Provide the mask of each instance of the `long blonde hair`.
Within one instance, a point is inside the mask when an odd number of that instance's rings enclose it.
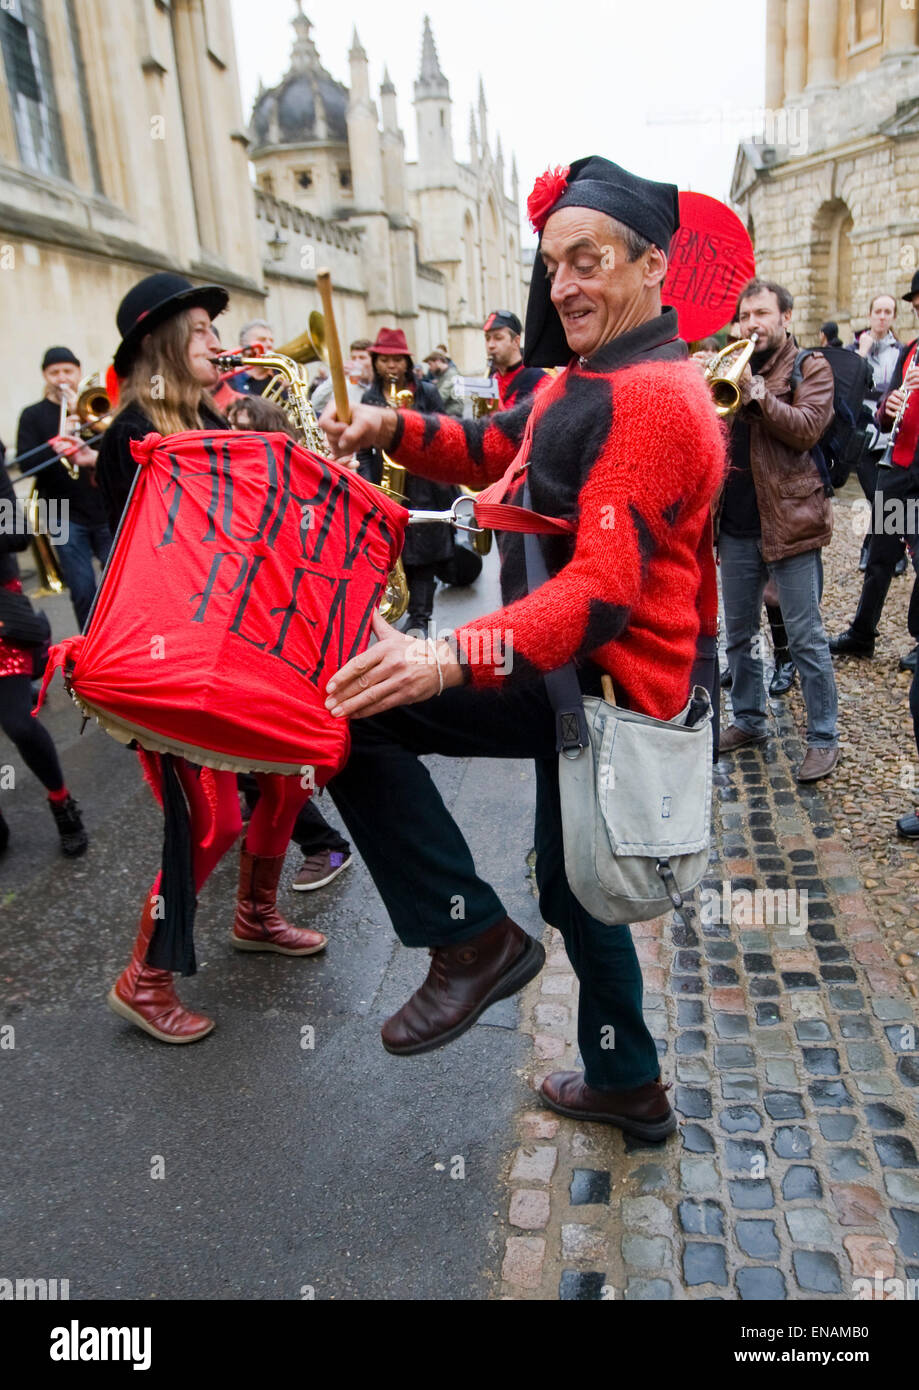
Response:
[[[142,412],[163,436],[201,428],[200,410],[203,403],[216,410],[209,394],[192,373],[188,365],[188,350],[192,335],[190,309],[170,318],[153,329],[142,340],[127,378],[122,384],[119,396],[119,412],[132,406]]]

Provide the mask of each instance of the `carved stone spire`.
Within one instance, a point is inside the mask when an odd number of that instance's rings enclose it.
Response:
[[[415,100],[425,97],[449,97],[449,82],[441,70],[429,18],[425,15],[423,30],[421,65],[418,79],[415,84]]]

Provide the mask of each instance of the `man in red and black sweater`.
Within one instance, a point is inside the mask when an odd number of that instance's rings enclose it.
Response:
[[[655,1044],[643,1020],[641,971],[628,926],[605,926],[587,913],[569,889],[564,869],[555,720],[543,675],[573,659],[583,692],[599,695],[602,672],[611,674],[620,704],[666,719],[674,717],[687,701],[700,631],[711,642],[718,616],[709,509],[724,475],[724,439],[706,387],[677,336],[676,314],[659,301],[670,239],[678,223],[677,189],[639,178],[594,156],[539,179],[528,204],[540,240],[527,310],[527,362],[567,368],[549,387],[517,408],[477,422],[358,406],[347,428],[328,409],[321,422],[341,454],[376,444],[417,473],[478,488],[502,477],[517,454],[532,413],[528,475],[534,510],[575,523],[575,533],[541,542],[550,578],[528,594],[521,535],[504,533],[501,546],[502,610],[465,625],[430,648],[374,622],[378,643],[344,668],[328,685],[331,712],[352,719],[352,758],[329,789],[376,883],[403,944],[431,949],[428,979],[382,1029],[384,1048],[401,1056],[432,1050],[465,1032],[490,1003],[518,991],[543,966],[544,949],[509,918],[495,891],[478,877],[467,845],[419,757],[424,754],[536,759],[536,873],[543,919],[559,929],[580,982],[578,1038],[586,1072],[553,1073],[541,1086],[542,1099],[563,1114],[604,1121],[645,1139],[663,1138],[677,1126],[661,1080]],[[510,483],[504,501],[520,503],[523,480]]]

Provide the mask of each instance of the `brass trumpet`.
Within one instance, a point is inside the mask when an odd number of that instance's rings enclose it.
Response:
[[[755,352],[758,335],[754,330],[750,338],[731,343],[717,353],[706,366],[704,375],[710,387],[717,414],[723,418],[733,415],[743,402],[738,380]]]

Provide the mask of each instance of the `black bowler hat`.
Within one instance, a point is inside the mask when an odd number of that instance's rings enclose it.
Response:
[[[592,156],[574,162],[567,170],[549,171],[538,179],[528,201],[528,209],[534,226],[540,233],[551,213],[570,206],[589,208],[604,213],[627,226],[667,252],[673,235],[680,225],[678,191],[675,185],[645,179],[602,157]],[[524,358],[527,365],[555,366],[565,364],[571,357],[560,318],[550,299],[550,288],[542,257],[536,252],[527,307]]]
[[[919,293],[919,269],[913,275],[910,292],[902,296],[903,301],[911,302]]]
[[[522,332],[522,326],[518,317],[510,311],[499,310],[491,313],[486,320],[483,326],[484,333],[504,328],[508,328],[513,335],[519,336]]]
[[[55,346],[47,349],[42,362],[42,368],[43,372],[53,365],[64,364],[76,365],[79,369],[81,362],[69,348],[61,346]]]
[[[114,358],[115,371],[120,378],[127,376],[142,339],[153,329],[169,319],[191,308],[200,307],[206,309],[212,320],[228,306],[229,293],[218,285],[193,286],[185,277],[166,272],[159,272],[147,277],[132,288],[124,297],[117,311],[116,321],[122,339]]]

